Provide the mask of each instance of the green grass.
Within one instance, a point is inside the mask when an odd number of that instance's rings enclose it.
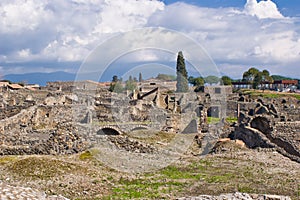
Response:
[[[54,177],[62,175],[66,173],[73,173],[79,170],[83,170],[84,171],[85,169],[81,167],[74,164],[69,163],[60,161],[61,160],[42,158],[33,156],[27,158],[21,159],[11,163],[12,164],[8,165],[6,169],[10,172],[15,176],[17,176],[25,178],[36,179],[45,180],[50,179]]]
[[[249,95],[253,97],[258,97],[269,98],[273,98],[275,99],[285,97],[293,97],[297,99],[298,100],[300,100],[300,94],[291,93],[275,92],[265,91],[257,90],[253,90],[245,89],[247,90],[242,90],[242,94],[247,95]]]
[[[238,121],[237,117],[227,117],[226,120],[228,123],[233,123]]]
[[[215,124],[219,122],[220,122],[220,118],[212,117],[207,117],[207,120],[208,124]]]
[[[205,194],[210,195],[219,195],[225,193],[232,193],[236,191],[259,194],[274,194],[290,196],[293,199],[298,199],[300,192],[300,186],[297,181],[300,177],[287,171],[275,167],[269,163],[241,159],[225,153],[221,157],[208,155],[204,157],[194,157],[182,160],[157,171],[143,174],[129,174],[113,171],[108,167],[97,168],[91,164],[90,160],[97,151],[93,149],[82,153],[75,158],[80,160],[79,164],[71,163],[51,157],[33,156],[25,157],[4,156],[0,157],[0,163],[4,163],[1,167],[9,174],[13,174],[12,180],[22,181],[25,183],[29,181],[36,183],[45,183],[53,181],[53,185],[49,185],[41,190],[45,191],[49,189],[55,194],[61,194],[71,199],[175,199],[179,197],[190,196],[197,196]],[[69,184],[66,182],[68,174],[74,174],[71,176],[85,177],[84,182],[80,182]],[[83,190],[89,192],[90,195],[82,194]],[[104,191],[98,188],[106,188]]]
[[[231,178],[234,178],[234,174],[230,173],[224,173],[226,174],[217,175],[213,175],[210,177],[209,177],[206,179],[208,183],[222,183],[226,182],[225,183],[233,179]]]
[[[255,191],[253,188],[245,184],[239,184],[237,187],[239,192],[244,193],[254,193]]]
[[[205,187],[217,184],[223,184],[225,185],[234,181],[231,179],[236,178],[234,174],[225,170],[224,171],[218,167],[214,166],[213,167],[214,163],[209,160],[199,160],[191,163],[186,166],[179,167],[174,165],[169,166],[154,173],[148,173],[142,178],[130,180],[126,179],[120,179],[117,186],[112,190],[112,194],[106,197],[105,199],[163,199],[170,195],[176,197],[180,196],[181,193],[189,189],[193,184],[198,183],[204,186],[203,190],[205,190]]]
[[[0,164],[3,164],[10,163],[17,160],[19,158],[16,156],[0,156]]]
[[[220,118],[212,117],[207,117],[208,124],[214,124],[219,123],[221,119]],[[238,121],[239,120],[235,117],[227,117],[226,120],[228,123],[233,123]]]
[[[171,179],[195,179],[197,180],[203,177],[202,174],[193,172],[194,171],[190,171],[189,168],[185,169],[180,168],[173,166],[169,166],[162,170],[161,170],[160,174],[165,176],[166,178]]]
[[[112,195],[102,198],[105,199],[156,199],[160,198],[165,195],[162,194],[167,194],[174,190],[179,191],[181,187],[182,188],[184,183],[177,181],[166,181],[156,180],[138,179],[132,180],[124,179],[120,179],[119,182],[119,186],[112,189]]]
[[[199,172],[208,168],[212,163],[205,161],[200,161],[202,162],[193,163],[185,167],[179,167],[172,165],[160,170],[160,171],[153,173],[149,173],[145,174],[143,178],[131,180],[125,179],[120,179],[117,186],[112,190],[112,194],[103,199],[163,199],[172,194],[177,195],[189,186],[193,182],[198,181],[205,178],[205,175]]]
[[[99,150],[95,149],[90,149],[80,154],[79,157],[80,160],[89,160],[94,159],[94,155],[97,155],[99,152]]]
[[[262,169],[260,163],[255,163],[246,161],[242,162],[232,158],[205,158],[200,160],[191,162],[183,166],[177,165],[172,165],[153,173],[148,173],[136,179],[120,179],[112,190],[110,195],[107,196],[103,199],[170,199],[183,196],[196,196],[204,194],[213,195],[218,195],[222,193],[232,193],[236,191],[250,193],[265,194],[279,194],[294,197],[298,195],[299,189],[292,186],[296,183],[291,181],[296,177],[289,177],[286,175],[274,173],[270,175],[267,169]]]

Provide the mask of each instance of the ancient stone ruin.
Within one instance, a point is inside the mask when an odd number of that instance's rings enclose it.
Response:
[[[299,132],[300,128],[299,101],[293,97],[272,99],[262,98],[257,99],[231,92],[228,88],[219,86],[206,88],[204,93],[175,93],[168,89],[168,85],[161,83],[157,84],[147,83],[138,90],[131,93],[123,93],[119,94],[110,92],[105,88],[101,87],[95,82],[81,82],[72,85],[68,82],[55,82],[40,90],[33,91],[23,90],[9,90],[1,92],[0,99],[1,111],[0,138],[1,136],[0,154],[4,155],[17,154],[71,154],[81,152],[93,146],[99,136],[104,135],[112,137],[117,135],[120,139],[109,140],[116,145],[128,142],[133,149],[144,149],[141,144],[133,145],[134,141],[126,139],[126,133],[139,130],[151,130],[182,134],[197,134],[197,141],[207,154],[220,138],[229,138],[233,140],[239,139],[245,143],[248,148],[269,148],[274,149],[294,160],[299,161],[300,154],[299,147]],[[226,118],[237,118],[238,122],[228,122]],[[218,123],[211,123],[208,119],[219,119]],[[155,151],[149,147],[148,150],[138,150],[142,152]]]
[[[230,135],[231,139],[239,139],[244,141],[249,148],[272,148],[295,161],[300,161],[300,142],[299,138],[300,128],[299,101],[293,98],[265,99],[260,98],[258,99],[248,99],[242,96],[238,102],[239,112],[238,124]]]

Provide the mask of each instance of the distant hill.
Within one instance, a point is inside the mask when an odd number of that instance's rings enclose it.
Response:
[[[274,81],[281,80],[292,80],[292,78],[279,75],[273,75],[270,77],[272,77]]]
[[[4,76],[3,79],[12,81],[13,82],[24,82],[30,84],[38,84],[42,86],[45,86],[47,82],[54,81],[71,81],[75,80],[76,75],[71,73],[68,73],[60,71],[59,72],[47,73],[37,73],[17,74],[9,74]]]

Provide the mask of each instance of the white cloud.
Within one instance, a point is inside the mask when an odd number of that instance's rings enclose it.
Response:
[[[31,54],[31,53],[30,49],[23,49],[19,51],[18,50],[18,54],[20,58],[25,58],[25,59],[29,57]]]
[[[258,2],[256,1],[258,0],[247,0],[247,2],[245,6],[245,13],[250,14],[248,15],[256,16],[261,19],[268,18],[283,18],[283,16],[279,11],[276,4],[270,0],[265,0]]]
[[[95,32],[107,33],[111,33],[128,31],[135,28],[139,27],[143,27],[147,22],[148,17],[152,15],[155,11],[159,10],[163,10],[164,6],[163,2],[156,1],[142,0],[138,1],[126,0],[106,0],[102,7],[102,12],[99,13],[98,18],[99,22],[95,28]]]
[[[270,0],[257,2],[257,0],[248,0],[244,8],[205,8],[183,3],[178,3],[167,5],[158,0],[141,0],[137,1],[127,0],[72,0],[68,1],[54,0],[1,0],[0,5],[0,61],[1,65],[6,62],[18,62],[43,61],[48,62],[81,61],[99,44],[114,35],[134,29],[146,27],[165,27],[185,34],[197,42],[208,52],[225,73],[242,73],[245,66],[267,66],[283,72],[287,69],[291,70],[300,59],[300,37],[299,18],[286,18],[279,12],[275,3]],[[161,59],[160,57],[144,51],[141,58],[133,57],[134,61],[152,61]],[[126,42],[136,43],[136,39],[132,38]],[[160,38],[148,38],[159,43]],[[296,75],[300,77],[299,71],[295,67]],[[110,52],[115,52],[111,49],[106,50]],[[174,42],[171,37],[169,42]],[[285,68],[278,66],[290,66]],[[230,66],[234,66],[234,71]],[[166,39],[169,37],[161,37]]]
[[[0,14],[1,18],[0,23],[0,32],[5,33],[13,33],[27,31],[34,30],[45,20],[49,17],[51,17],[51,12],[46,11],[43,3],[39,1],[29,0],[25,1],[23,0],[9,1],[5,0],[0,3]]]
[[[243,10],[231,8],[225,8],[211,9],[198,7],[183,3],[177,3],[166,7],[164,11],[156,13],[149,21],[150,25],[166,27],[171,29],[175,29],[183,32],[195,40],[206,49],[218,65],[223,66],[233,65],[241,69],[234,72],[242,73],[246,66],[264,66],[272,68],[278,66],[288,66],[292,62],[300,62],[300,31],[297,24],[297,19],[289,18],[285,18],[280,15],[276,15],[280,12],[272,12],[263,16],[263,13],[257,13],[260,17],[250,15]],[[264,5],[266,10],[272,8],[273,2],[268,1],[258,3],[259,6]],[[227,68],[221,67],[227,74],[233,74],[233,70],[224,70]],[[180,20],[171,20],[175,16]],[[282,70],[283,74],[287,74],[283,67]],[[297,76],[300,77],[300,72],[296,72]],[[269,19],[260,19],[268,16]],[[248,7],[250,2],[248,1]],[[185,12],[180,11],[185,10]]]
[[[86,1],[80,0],[67,1],[53,0],[5,0],[0,2],[0,37],[4,44],[1,48],[7,48],[0,52],[0,57],[6,56],[6,61],[11,62],[25,55],[24,49],[32,53],[25,56],[31,56],[32,59],[49,59],[61,61],[82,61],[92,49],[106,38],[111,37],[111,33],[118,33],[145,26],[147,22],[148,17],[156,11],[164,9],[164,4],[159,1],[139,0],[141,1],[123,0],[90,0]],[[8,37],[8,40],[3,39]]]

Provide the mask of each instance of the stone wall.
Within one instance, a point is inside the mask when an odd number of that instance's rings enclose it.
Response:
[[[238,123],[239,123],[235,130],[231,135],[231,139],[240,139],[244,141],[248,147],[253,148],[261,147],[264,148],[275,148],[279,152],[292,159],[300,162],[300,142],[299,138],[300,134],[300,121],[298,121],[299,116],[295,117],[294,112],[288,114],[284,104],[290,103],[297,100],[293,99],[288,100],[284,99],[265,99],[259,98],[255,100],[248,100],[248,102],[239,102],[240,108]],[[293,122],[286,122],[291,121]]]
[[[85,90],[81,89],[72,92],[58,91],[39,91],[32,93],[28,91],[0,93],[0,99],[3,105],[0,109],[2,118],[0,126],[0,133],[3,141],[9,141],[15,144],[25,145],[25,141],[38,142],[37,134],[44,135],[40,141],[58,140],[62,144],[69,138],[85,138],[85,135],[94,135],[104,124],[117,126],[124,131],[128,131],[141,125],[147,126],[158,131],[167,131],[180,133],[197,132],[208,133],[217,137],[226,135],[235,128],[235,136],[244,138],[249,147],[266,147],[279,146],[291,146],[283,149],[291,152],[288,148],[298,148],[297,137],[299,130],[297,123],[287,123],[300,120],[299,109],[299,100],[288,98],[270,99],[258,98],[254,99],[247,96],[240,96],[236,94],[221,94],[211,90],[211,94],[201,93],[167,93],[157,90],[147,99],[133,99],[132,95],[110,93],[106,90]],[[259,116],[266,117],[270,126],[275,128],[270,133],[255,126],[253,120]],[[216,108],[214,117],[222,118],[221,122],[214,126],[208,124],[207,117]],[[237,117],[239,115],[239,125],[225,123],[224,118],[229,117]],[[78,128],[78,123],[90,126],[99,125],[91,130]],[[279,136],[285,141],[278,141]],[[7,135],[12,135],[12,138],[7,138]],[[17,138],[22,138],[21,143]],[[59,147],[54,149],[63,149]]]

